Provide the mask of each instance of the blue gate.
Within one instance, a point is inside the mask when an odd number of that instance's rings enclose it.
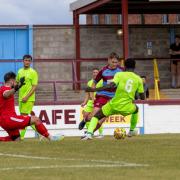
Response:
[[[10,71],[17,72],[17,71],[21,66],[22,68],[22,59],[23,55],[28,54],[32,55],[33,53],[33,31],[32,26],[21,26],[13,27],[15,26],[9,27],[5,26],[7,27],[0,27],[0,82],[3,82],[3,77],[6,72]]]

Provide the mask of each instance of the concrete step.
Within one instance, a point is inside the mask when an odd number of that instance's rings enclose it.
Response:
[[[160,99],[180,99],[180,89],[160,89]],[[154,90],[152,89],[151,91],[150,89],[151,99],[154,99]]]
[[[83,101],[83,100],[85,96],[85,92],[83,91],[76,91],[70,90],[68,91],[58,91],[56,92],[58,102],[59,101]],[[163,99],[180,99],[180,89],[160,89],[160,98]],[[36,101],[53,101],[54,99],[54,91],[37,91],[36,94]],[[152,89],[150,89],[150,98],[148,99],[155,99],[154,90]],[[15,96],[16,102],[18,98],[18,94],[16,94]]]
[[[70,90],[68,91],[58,91],[56,92],[57,100],[58,101],[83,101],[83,100],[85,96],[85,92],[83,91],[76,91]],[[41,91],[37,90],[36,93],[36,101],[54,101],[54,91]],[[19,93],[15,94],[15,99],[17,102],[18,98],[18,94]]]

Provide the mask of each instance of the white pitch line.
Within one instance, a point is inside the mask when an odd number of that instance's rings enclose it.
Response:
[[[42,166],[38,166],[22,167],[14,167],[0,168],[0,171],[16,170],[25,170],[30,169],[28,170],[33,169],[51,169],[58,168],[56,169],[67,168],[107,168],[122,167],[139,167],[139,165],[137,165],[129,163],[130,164],[126,163],[128,164],[117,164],[111,165],[113,164],[109,164],[101,165],[103,164],[95,165],[91,165],[87,164],[81,165],[58,165]]]
[[[150,166],[146,164],[128,163],[123,161],[119,161],[105,160],[96,160],[90,159],[92,160],[82,159],[72,159],[74,158],[70,159],[61,158],[51,157],[46,157],[40,156],[42,157],[37,156],[25,155],[12,154],[4,153],[0,153],[0,156],[5,156],[17,158],[33,159],[46,160],[54,160],[69,161],[76,161],[91,162],[100,163],[115,165],[119,165],[123,166],[121,165],[127,166],[125,165],[134,166]]]
[[[0,153],[0,156],[6,156],[10,157],[19,158],[34,159],[47,160],[56,160],[57,158],[44,157],[34,156],[25,155],[13,154],[4,153]]]

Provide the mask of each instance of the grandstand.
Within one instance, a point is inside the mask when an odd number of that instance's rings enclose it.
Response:
[[[150,25],[144,24],[129,25],[129,33],[128,37],[129,41],[126,41],[117,35],[117,30],[123,28],[124,24],[120,25],[79,25],[77,21],[79,16],[82,14],[105,13],[109,13],[109,8],[113,7],[113,13],[119,13],[123,5],[120,1],[111,0],[103,1],[92,0],[88,1],[76,1],[69,6],[74,13],[74,25],[37,25],[31,26],[23,25],[17,26],[13,25],[9,26],[0,26],[0,32],[3,36],[0,41],[4,48],[10,50],[2,52],[0,56],[0,63],[2,68],[0,72],[0,81],[2,82],[3,73],[9,70],[17,71],[21,65],[21,59],[24,54],[33,54],[34,58],[33,67],[39,72],[40,82],[37,92],[37,102],[52,102],[56,103],[62,101],[66,101],[81,102],[84,93],[82,90],[85,84],[89,79],[91,70],[96,66],[100,68],[106,63],[107,57],[110,51],[114,51],[118,53],[123,60],[129,52],[129,56],[137,59],[137,74],[148,76],[150,89],[154,89],[153,63],[153,59],[156,58],[159,69],[160,85],[163,98],[171,98],[173,94],[177,94],[172,98],[179,98],[177,90],[162,90],[170,88],[171,75],[170,70],[170,61],[168,51],[171,41],[176,33],[179,34],[180,32],[179,24]],[[177,13],[179,2],[169,3],[158,2],[136,1],[129,0],[129,13],[140,13],[139,8],[144,13],[156,12],[161,13]],[[148,54],[148,43],[152,44],[152,54]],[[150,95],[153,100],[153,90]],[[167,4],[169,8],[166,10]],[[144,4],[147,4],[146,9]],[[171,91],[172,93],[167,93]]]

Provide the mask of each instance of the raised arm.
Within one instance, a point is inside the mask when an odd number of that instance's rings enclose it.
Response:
[[[111,82],[111,83],[98,88],[94,88],[88,87],[84,90],[87,92],[93,92],[100,91],[108,89],[115,88],[116,86],[117,85],[113,82]]]
[[[25,78],[23,76],[20,80],[20,82],[14,86],[11,90],[8,90],[3,93],[3,97],[6,98],[8,98],[21,88],[24,84],[25,86],[24,80],[25,82]]]

